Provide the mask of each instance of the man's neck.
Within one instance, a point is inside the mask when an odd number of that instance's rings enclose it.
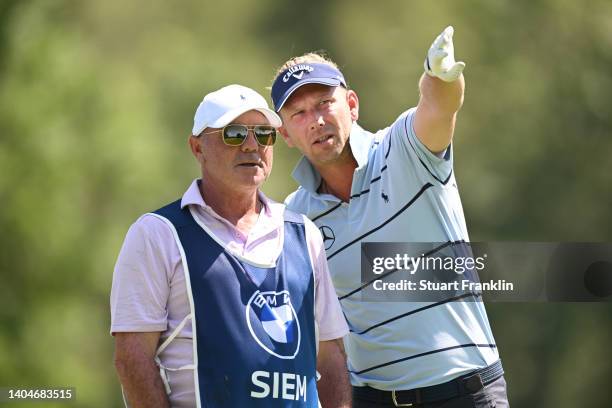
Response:
[[[357,162],[351,153],[350,160],[346,160],[339,163],[335,163],[330,165],[321,165],[316,167],[322,179],[319,189],[319,193],[326,193],[331,194],[339,198],[344,202],[348,202],[350,199],[354,171],[357,167]]]
[[[214,210],[217,214],[225,219],[246,235],[256,223],[263,204],[258,198],[258,189],[241,191],[231,190],[223,190],[216,186],[212,186],[203,179],[199,184],[199,190],[206,204]]]

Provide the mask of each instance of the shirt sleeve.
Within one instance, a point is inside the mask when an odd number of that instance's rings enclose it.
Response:
[[[451,178],[453,166],[453,160],[452,145],[439,155],[433,153],[421,142],[416,134],[413,126],[416,108],[411,108],[398,117],[398,118],[391,126],[383,141],[386,159],[390,165],[395,162],[408,163],[414,170],[419,179],[424,182],[446,185]]]
[[[170,284],[175,268],[172,254],[173,250],[178,252],[169,227],[161,220],[152,215],[144,215],[131,226],[127,234],[117,260],[114,271],[110,300],[111,312],[111,334],[118,332],[150,332],[165,331],[167,327],[168,315],[167,306],[170,289]]]
[[[341,338],[348,333],[348,327],[330,277],[327,261],[322,239],[318,229],[308,218],[304,216],[306,236],[307,244],[315,275],[315,318],[318,328],[319,341],[326,341]]]

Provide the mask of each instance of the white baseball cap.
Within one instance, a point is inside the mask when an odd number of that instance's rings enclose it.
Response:
[[[282,122],[280,118],[273,110],[269,109],[268,105],[264,97],[255,91],[247,87],[235,84],[232,84],[210,93],[205,96],[196,111],[194,118],[194,123],[192,131],[192,135],[198,135],[206,128],[221,128],[227,125],[236,118],[246,112],[252,110],[260,111],[267,119],[273,127],[277,128],[281,126]]]

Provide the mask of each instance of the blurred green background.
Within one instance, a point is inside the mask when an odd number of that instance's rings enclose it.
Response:
[[[180,196],[199,171],[186,145],[195,108],[205,93],[236,81],[266,94],[275,70],[287,57],[323,48],[337,61],[361,102],[361,124],[372,131],[384,127],[419,99],[417,84],[426,50],[435,36],[448,24],[454,24],[456,59],[466,61],[466,98],[455,136],[456,171],[472,241],[612,241],[612,2],[606,0],[326,1],[150,1],[0,0],[0,386],[75,386],[78,407],[121,407],[120,389],[112,363],[113,340],[109,333],[109,294],[114,263],[128,226],[140,215]],[[507,373],[510,399],[513,407],[609,407],[612,396],[612,357],[612,308],[607,304],[496,304],[486,306]],[[280,141],[275,148],[274,172],[264,189],[273,199],[281,200],[296,187],[289,174],[298,156]]]

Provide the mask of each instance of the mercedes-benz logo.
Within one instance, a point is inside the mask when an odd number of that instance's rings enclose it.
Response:
[[[324,225],[324,226],[319,227],[322,236],[325,249],[326,250],[328,250],[334,244],[335,240],[335,235],[333,231],[330,227]]]

